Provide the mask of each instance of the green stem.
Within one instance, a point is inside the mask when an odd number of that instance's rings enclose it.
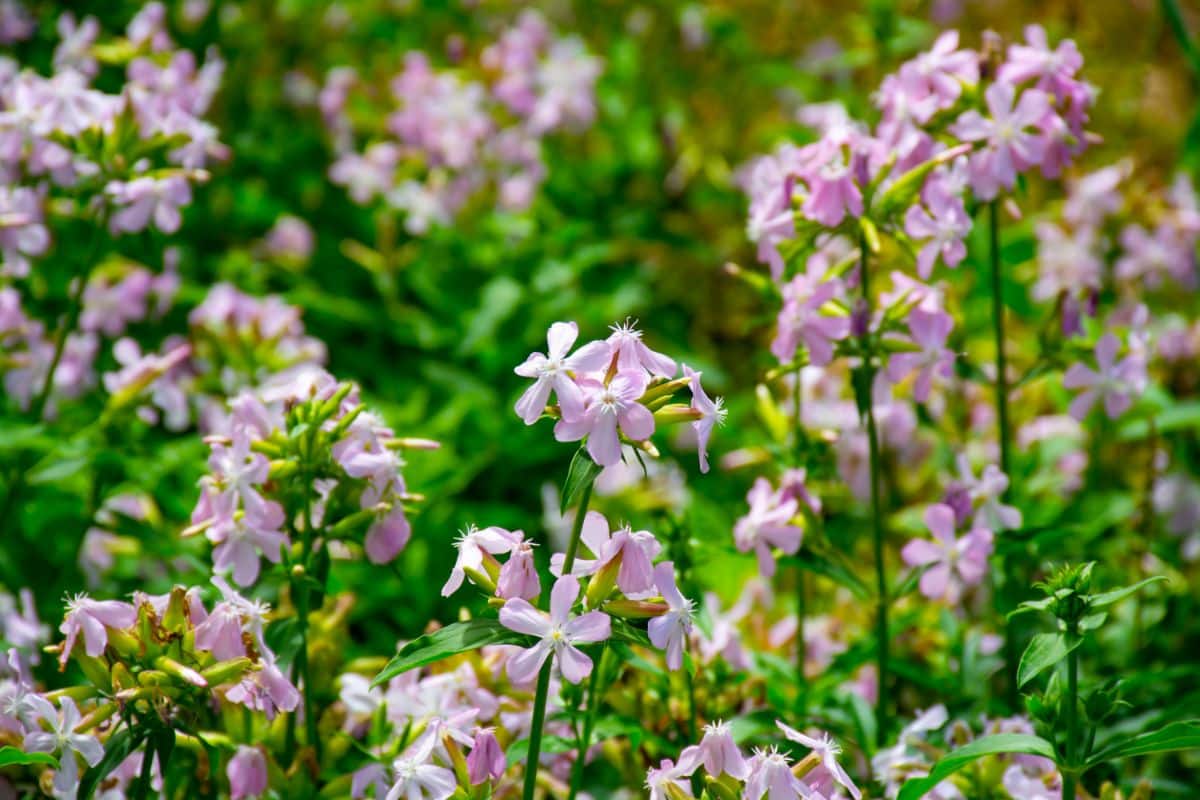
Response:
[[[1063,770],[1063,788],[1062,797],[1066,800],[1073,800],[1076,796],[1076,786],[1077,778],[1076,767],[1079,761],[1078,752],[1078,725],[1077,712],[1078,680],[1078,650],[1074,649],[1068,655],[1068,675],[1066,719],[1067,730],[1066,737],[1067,768]]]
[[[56,331],[54,349],[48,369],[38,392],[31,404],[31,417],[37,422],[42,422],[53,388],[55,374],[64,354],[69,335],[75,327],[82,308],[83,296],[104,237],[104,218],[102,214],[97,222],[83,266],[68,297],[68,308]],[[23,453],[6,491],[4,499],[0,506],[0,532],[5,530],[9,520],[15,516],[14,511],[24,488],[26,475],[30,465]]]
[[[801,718],[806,714],[807,698],[807,678],[806,674],[807,646],[805,635],[806,604],[806,581],[803,567],[798,567],[796,572],[797,616],[797,671],[798,693],[798,711]]]
[[[146,800],[149,796],[149,791],[151,787],[154,752],[148,741],[143,752],[143,758],[136,790],[134,796],[135,800]],[[159,767],[165,771],[165,766],[161,765]]]
[[[548,658],[540,671],[536,688],[530,734],[523,793],[524,800],[532,800],[536,786],[536,781],[547,699],[552,660]],[[578,549],[583,524],[591,498],[592,484],[589,480],[583,487],[573,522],[571,534],[564,556],[561,575],[571,574]],[[578,757],[582,760],[583,754]]]
[[[889,601],[884,550],[884,532],[882,515],[880,447],[872,392],[874,380],[873,345],[870,333],[870,319],[872,310],[866,240],[860,236],[860,283],[866,318],[861,336],[863,380],[860,390],[865,394],[865,408],[869,454],[871,516],[877,600],[876,631],[877,647],[877,742],[881,746],[887,741],[888,721],[887,704],[889,668],[889,625],[888,621]]]
[[[533,800],[536,784],[542,736],[542,730],[544,723],[552,661],[548,658],[540,671],[536,687],[529,739],[529,743],[525,774],[523,796],[524,800]]]
[[[1003,299],[1002,264],[1000,252],[999,201],[994,199],[988,206],[989,242],[989,256],[991,271],[992,317],[995,351],[995,403],[997,419],[1001,471],[1008,477],[1009,483],[1002,496],[1002,500],[1008,501],[1016,477],[1011,472],[1011,439],[1009,413],[1009,390],[1007,370],[1005,311]],[[1007,702],[1010,708],[1017,708],[1019,701],[1016,671],[1020,656],[1015,625],[1010,619],[1006,624],[1004,642]],[[1016,605],[1012,599],[1016,584],[1013,560],[1008,556],[1002,556],[1000,565],[1004,583],[1002,594],[1005,604],[999,611],[1006,612]]]
[[[601,688],[599,684],[608,650],[606,644],[601,644],[602,649],[596,665],[590,676],[587,692],[587,708],[584,720],[584,727],[578,743],[578,755],[572,767],[568,800],[575,800],[580,788],[585,765],[587,751],[590,746]]]

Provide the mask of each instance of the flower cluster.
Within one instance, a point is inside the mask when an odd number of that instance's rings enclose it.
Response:
[[[595,116],[594,87],[602,66],[577,37],[557,37],[537,11],[527,10],[471,63],[464,61],[447,70],[434,67],[424,52],[407,53],[402,71],[389,81],[394,106],[381,131],[359,131],[354,121],[355,88],[369,89],[370,83],[342,67],[329,72],[318,101],[339,157],[329,171],[331,181],[345,187],[353,200],[361,205],[378,201],[403,214],[408,233],[423,236],[433,225],[449,225],[472,197],[493,184],[500,209],[519,210],[529,207],[546,175],[541,143],[549,133],[586,128]],[[371,133],[363,151],[355,150],[355,139]]]
[[[437,446],[428,442],[399,440],[380,418],[363,407],[354,384],[339,384],[326,372],[316,369],[291,376],[291,380],[257,393],[245,391],[233,399],[226,427],[208,437],[210,474],[201,480],[201,495],[192,515],[191,533],[203,533],[214,545],[214,568],[219,572],[231,571],[235,583],[247,587],[258,580],[261,556],[274,563],[292,562],[291,539],[299,535],[305,542],[302,559],[315,550],[362,535],[362,550],[373,564],[388,563],[405,547],[412,533],[403,505],[408,499],[398,449],[407,446]],[[318,496],[314,502],[310,496],[315,486]]]
[[[713,428],[724,420],[725,412],[721,399],[711,400],[700,384],[700,373],[683,366],[684,378],[674,378],[678,369],[674,360],[650,349],[642,340],[642,333],[631,322],[614,326],[608,339],[592,341],[571,352],[579,333],[574,322],[555,322],[547,332],[547,353],[534,352],[514,370],[519,376],[535,379],[517,402],[514,410],[530,426],[545,414],[558,418],[554,430],[555,439],[566,442],[585,440],[587,452],[598,465],[609,467],[622,461],[622,440],[652,455],[657,452],[649,442],[659,423],[690,422],[695,432],[702,472],[708,469],[707,447]],[[687,386],[692,396],[689,407],[670,403],[675,392]],[[552,392],[556,405],[547,406]]]

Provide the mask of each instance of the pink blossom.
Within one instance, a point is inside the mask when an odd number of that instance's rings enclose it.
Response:
[[[978,478],[976,478],[966,454],[961,452],[957,460],[959,472],[959,486],[966,492],[968,499],[968,509],[976,507],[973,523],[976,528],[985,528],[993,531],[1014,530],[1020,528],[1022,521],[1022,514],[1016,507],[1004,504],[1002,498],[1009,485],[1008,476],[995,464],[987,464]]]
[[[777,720],[777,725],[789,740],[799,743],[813,751],[819,757],[821,766],[830,773],[835,781],[849,792],[855,800],[861,800],[862,794],[836,759],[842,752],[841,747],[835,743],[827,733],[823,734],[818,738],[812,738],[796,730]]]
[[[901,351],[893,354],[889,357],[886,369],[887,379],[895,384],[914,371],[918,372],[912,396],[919,402],[925,402],[929,399],[932,383],[935,376],[945,379],[952,377],[955,353],[946,348],[946,341],[953,326],[953,320],[949,315],[941,312],[926,312],[918,308],[911,311],[907,320],[913,341],[922,349],[918,352]]]
[[[719,720],[705,725],[702,739],[699,745],[699,757],[707,774],[715,778],[727,774],[738,780],[744,780],[750,771],[747,762],[733,738],[729,723]]]
[[[238,683],[226,691],[226,698],[233,703],[243,705],[250,710],[263,713],[268,720],[273,720],[280,711],[293,713],[299,705],[301,698],[300,692],[283,674],[272,660],[264,659],[260,669],[249,673]]]
[[[503,599],[522,598],[529,600],[535,600],[542,590],[533,557],[533,544],[527,540],[523,540],[512,549],[509,560],[501,567],[497,583],[496,595]]]
[[[965,258],[966,248],[963,239],[970,231],[972,226],[961,199],[951,194],[942,180],[933,180],[928,183],[924,195],[928,211],[919,204],[911,206],[905,216],[905,232],[913,238],[926,240],[918,253],[917,262],[918,273],[922,279],[928,279],[939,255],[947,267],[955,267]]]
[[[676,670],[682,666],[683,648],[691,631],[694,602],[683,597],[677,586],[673,562],[667,561],[657,565],[654,570],[654,579],[656,587],[668,606],[668,611],[657,617],[650,619],[648,623],[648,634],[652,645],[666,652],[666,663],[669,669]]]
[[[481,529],[471,526],[468,530],[460,535],[455,544],[458,553],[455,565],[441,592],[442,596],[448,597],[460,588],[466,576],[466,568],[477,572],[483,569],[485,557],[511,552],[525,537],[521,531],[512,532],[495,526]]]
[[[695,430],[700,470],[703,474],[709,472],[708,445],[714,427],[722,425],[726,419],[727,411],[721,397],[710,399],[700,382],[701,372],[690,369],[686,364],[681,368],[689,381],[689,386],[692,396],[690,407],[695,411],[701,414],[701,418],[691,423],[691,427]]]
[[[618,430],[632,441],[642,441],[654,434],[655,422],[652,413],[638,401],[648,386],[648,376],[643,370],[621,370],[606,383],[591,377],[578,378],[578,385],[584,395],[586,406],[582,415],[572,420],[565,413],[554,429],[556,439],[563,442],[576,441],[587,437],[587,451],[594,461],[601,466],[610,466],[621,461],[621,447]]]
[[[956,539],[955,513],[948,505],[936,504],[927,508],[924,517],[926,524],[935,537],[935,542],[923,539],[911,539],[902,550],[902,559],[911,567],[927,567],[919,582],[919,589],[924,596],[931,599],[943,599],[952,604],[958,603],[963,588],[980,584],[986,574],[988,558],[992,551],[992,532],[986,529],[978,528]]]
[[[578,326],[573,322],[555,322],[550,328],[547,336],[548,355],[538,352],[532,353],[514,371],[522,377],[535,378],[535,383],[524,392],[514,408],[527,425],[533,425],[544,411],[551,391],[556,395],[563,421],[577,421],[584,416],[584,395],[578,384],[572,379],[571,372],[580,373],[603,369],[608,366],[611,356],[610,346],[603,342],[590,342],[568,357],[568,352],[578,336]]]
[[[44,222],[42,207],[43,198],[36,190],[26,187],[0,185],[0,275],[21,278],[29,274],[29,258],[42,255],[49,249],[50,237]]]
[[[735,545],[740,552],[748,552],[753,549],[757,555],[760,571],[766,577],[770,577],[776,572],[772,548],[777,547],[788,555],[799,551],[804,529],[791,523],[798,510],[797,500],[791,497],[784,499],[774,492],[766,478],[758,477],[747,495],[749,512],[737,521],[734,530]]]
[[[235,754],[228,762],[226,773],[229,780],[232,800],[241,800],[245,798],[259,797],[266,791],[268,783],[267,764],[263,753],[259,748],[243,745],[239,745]]]
[[[650,349],[642,339],[642,332],[636,329],[636,322],[626,321],[625,323],[611,326],[612,333],[607,340],[611,353],[616,355],[618,369],[644,369],[652,376],[668,378],[674,377],[677,368],[674,360]]]
[[[810,189],[802,207],[803,213],[826,227],[837,227],[847,215],[860,216],[863,212],[863,200],[861,191],[855,182],[850,157],[845,148],[835,141],[826,139],[816,145],[810,156],[811,160],[803,176]]]
[[[60,665],[65,665],[73,649],[79,634],[83,634],[86,654],[94,658],[102,655],[108,643],[108,628],[120,629],[132,627],[137,620],[137,611],[132,605],[116,600],[100,601],[94,600],[83,594],[79,594],[68,601],[68,611],[59,629],[66,637],[60,657]]]
[[[1075,76],[1083,65],[1083,59],[1074,41],[1070,39],[1062,40],[1055,49],[1051,50],[1046,32],[1041,25],[1032,24],[1025,27],[1026,44],[1015,43],[1009,46],[1007,61],[1000,66],[996,79],[1013,85],[1036,79],[1036,88],[1056,94],[1060,99],[1072,96],[1076,93],[1077,82]]]
[[[590,511],[586,514],[581,530],[581,541],[596,558],[592,560],[577,557],[571,573],[577,576],[592,575],[614,562],[620,561],[616,581],[618,586],[626,596],[640,599],[649,594],[654,585],[654,568],[651,561],[661,552],[661,545],[650,531],[639,530],[635,532],[628,525],[611,533],[607,519],[600,512]],[[561,573],[564,555],[555,553],[551,558],[551,572],[557,575]]]
[[[110,217],[109,227],[113,233],[137,233],[147,228],[151,221],[162,233],[174,233],[179,229],[182,219],[180,209],[192,201],[190,184],[181,176],[174,175],[164,178],[139,177],[127,182],[112,181],[104,188],[118,210]]]
[[[31,753],[59,753],[59,767],[56,771],[53,782],[56,796],[75,798],[79,785],[79,769],[75,754],[80,755],[90,767],[97,765],[104,756],[104,748],[95,736],[75,732],[82,718],[74,700],[66,695],[59,699],[61,714],[57,712],[49,701],[37,694],[30,694],[27,699],[32,707],[32,715],[49,726],[51,731],[45,731],[35,722],[25,735],[22,750]]]
[[[770,800],[796,800],[801,797],[807,800],[819,800],[819,796],[792,773],[792,766],[787,756],[772,747],[768,750],[757,750],[748,763],[750,774],[745,786],[745,800],[761,800],[765,795]]]
[[[682,750],[677,764],[669,759],[663,759],[658,768],[651,768],[647,773],[645,786],[649,791],[649,800],[672,800],[680,796],[693,797],[690,781],[686,779],[693,774],[699,765],[699,751],[695,745]]]
[[[1095,349],[1097,369],[1093,370],[1081,362],[1074,363],[1064,375],[1063,384],[1067,389],[1083,389],[1069,405],[1069,412],[1075,419],[1083,421],[1098,400],[1102,400],[1105,412],[1110,419],[1115,419],[1131,407],[1134,396],[1139,395],[1144,391],[1147,381],[1144,361],[1132,354],[1118,362],[1116,357],[1121,345],[1119,340],[1113,333],[1107,333],[1098,340]]]
[[[468,776],[472,786],[478,785],[489,779],[498,779],[503,776],[506,768],[506,757],[497,740],[493,728],[479,728],[476,732],[472,747],[467,759]]]
[[[536,637],[540,640],[532,647],[522,651],[508,660],[507,671],[510,679],[519,684],[526,684],[535,678],[548,657],[553,655],[564,678],[573,683],[580,683],[592,670],[592,661],[574,645],[581,643],[592,643],[608,639],[611,633],[610,618],[602,612],[592,611],[579,616],[571,616],[571,610],[580,592],[579,580],[570,574],[559,577],[551,591],[550,615],[536,609],[522,598],[509,599],[499,614],[501,624],[514,631]]]
[[[974,109],[963,112],[951,130],[963,140],[969,142],[983,142],[985,147],[969,156],[970,183],[980,199],[989,200],[995,197],[1001,188],[1010,188],[1014,185],[1017,173],[1040,163],[1043,156],[1043,141],[1038,130],[1050,112],[1049,100],[1045,93],[1036,89],[1024,90],[1018,101],[1015,86],[998,81],[987,88],[985,98],[990,117],[985,117]]]
[[[811,276],[800,274],[783,286],[783,304],[777,319],[778,330],[771,346],[772,353],[784,364],[795,359],[798,346],[803,342],[808,349],[808,362],[816,366],[824,366],[832,360],[834,351],[834,342],[849,335],[850,329],[849,320],[844,317],[829,316],[821,313],[821,307],[835,296],[839,288],[837,283],[830,281],[819,283]]]

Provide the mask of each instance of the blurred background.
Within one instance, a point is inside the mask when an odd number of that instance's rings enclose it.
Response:
[[[637,318],[650,345],[702,370],[710,393],[730,397],[732,435],[714,438],[716,454],[748,444],[755,383],[774,362],[767,349],[775,310],[722,268],[730,262],[758,269],[745,233],[746,203],[735,177],[752,156],[809,135],[795,116],[805,103],[843,101],[852,115],[875,119],[870,97],[882,77],[949,27],[1019,39],[1025,23],[1040,22],[1054,39],[1074,37],[1085,58],[1087,79],[1101,88],[1091,128],[1105,135],[1084,160],[1090,170],[1133,153],[1138,177],[1163,182],[1176,170],[1200,167],[1200,55],[1188,48],[1185,30],[1200,31],[1200,6],[1146,0],[839,2],[548,2],[535,4],[553,29],[577,35],[602,62],[595,123],[580,133],[545,138],[546,183],[527,213],[496,213],[488,203],[461,213],[452,226],[411,237],[390,214],[354,204],[327,176],[335,154],[315,102],[330,70],[352,63],[365,85],[386,86],[409,50],[422,50],[437,67],[477,52],[517,19],[525,4],[489,2],[186,1],[169,5],[172,32],[198,54],[214,42],[228,66],[211,118],[232,154],[200,192],[178,236],[184,285],[174,313],[179,325],[216,280],[256,294],[276,293],[302,308],[306,331],[328,344],[330,371],[358,382],[400,435],[436,438],[442,450],[414,455],[406,472],[411,488],[427,496],[414,520],[414,542],[395,566],[404,582],[361,593],[360,619],[374,619],[367,646],[386,653],[397,636],[413,636],[429,618],[452,618],[463,599],[442,600],[435,589],[449,569],[454,534],[469,524],[495,524],[545,536],[556,522],[544,505],[564,476],[573,447],[554,442],[548,422],[527,429],[511,410],[524,384],[512,368],[545,343],[545,328],[556,319],[575,319],[583,340],[603,337],[612,323]],[[698,482],[694,455],[682,446],[662,448],[680,463],[664,477],[675,489],[704,495],[691,510],[696,535],[727,536],[753,472]],[[178,446],[175,470],[153,490],[166,518],[185,520],[196,497],[182,470],[203,468],[203,444],[193,436]],[[265,257],[260,243],[282,214],[303,218],[316,234],[312,257],[291,262]],[[35,11],[48,23],[11,53],[28,64],[49,57],[59,3]],[[77,15],[97,15],[107,30],[121,30],[141,4],[106,0],[70,4]],[[672,525],[669,492],[629,499]],[[155,264],[164,243],[148,237],[129,245]],[[369,574],[351,567],[342,579],[352,585]],[[63,574],[55,582],[78,586],[78,576]],[[77,547],[74,535],[51,547]]]

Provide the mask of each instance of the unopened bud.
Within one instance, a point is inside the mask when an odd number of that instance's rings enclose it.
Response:
[[[609,560],[591,577],[586,594],[587,606],[593,609],[597,608],[606,601],[614,589],[623,558],[624,553],[623,549],[617,552],[616,557]]]
[[[392,438],[386,442],[386,446],[391,449],[435,450],[441,448],[441,443],[435,440],[423,438],[411,437],[402,437],[400,438]]]
[[[232,682],[241,678],[254,667],[253,662],[248,657],[242,656],[213,664],[199,673],[209,685],[219,685]]]
[[[493,594],[496,590],[496,582],[486,573],[468,566],[463,568],[464,573],[479,587],[489,594]]]
[[[604,609],[607,614],[628,619],[647,619],[660,616],[666,613],[669,609],[666,603],[641,600],[618,599],[607,602]]]

